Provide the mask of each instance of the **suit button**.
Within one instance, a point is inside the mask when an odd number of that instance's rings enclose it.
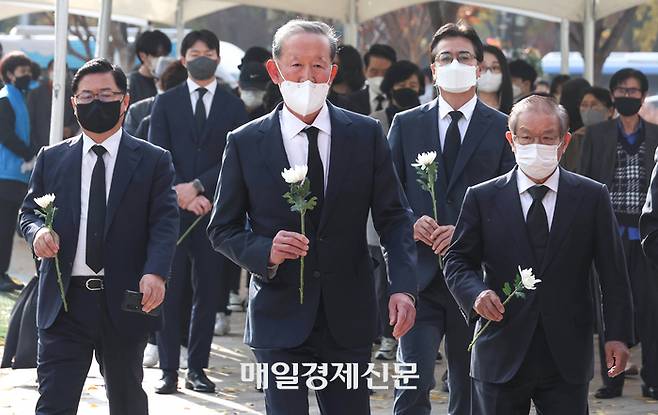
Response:
[[[314,276],[312,277],[319,278],[321,277],[321,273],[318,271],[313,271],[312,275]]]

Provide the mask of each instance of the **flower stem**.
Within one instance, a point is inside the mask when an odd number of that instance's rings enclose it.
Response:
[[[486,324],[474,335],[473,339],[469,345],[467,350],[470,352],[474,346],[477,340],[484,331],[488,328],[492,321],[488,320]],[[503,304],[504,307],[514,296],[519,290],[521,288],[518,286],[516,286],[514,291],[506,298],[502,304]]]
[[[56,255],[54,259],[55,259],[55,263],[56,269],[57,279],[63,304],[64,310],[66,312],[68,312],[68,307],[65,295],[64,289],[59,262],[58,255]]]
[[[199,216],[190,226],[178,240],[176,243],[176,246],[180,245],[180,244],[189,234],[196,226],[206,215],[206,214]]]
[[[428,175],[428,183],[430,191],[431,199],[432,199],[433,215],[434,219],[438,222],[437,204],[435,192],[435,184],[434,182],[431,178],[429,174]],[[439,265],[440,269],[443,270],[444,269],[444,265],[442,256],[440,254],[438,255]]]
[[[300,285],[299,289],[300,297],[300,304],[303,304],[304,294],[304,256],[300,257]],[[305,236],[305,212],[301,212],[301,234]]]

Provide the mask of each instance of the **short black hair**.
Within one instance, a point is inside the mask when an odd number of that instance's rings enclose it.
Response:
[[[143,63],[139,55],[140,52],[153,56],[165,56],[170,54],[172,49],[172,43],[168,36],[160,30],[152,30],[154,31],[147,30],[138,37],[135,43],[135,51],[139,60]]]
[[[538,75],[536,70],[531,64],[524,60],[520,59],[513,60],[509,64],[510,73],[511,77],[516,78],[520,78],[525,81],[530,81],[531,85],[531,89],[534,89],[535,82]]]
[[[362,64],[361,56],[357,49],[349,45],[340,45],[337,50],[337,56],[340,62],[339,61],[338,73],[340,82],[346,82],[350,90],[354,92],[359,90],[364,86],[366,78],[365,77]],[[334,82],[338,82],[335,79]]]
[[[161,88],[166,91],[185,82],[188,76],[187,70],[180,60],[175,60],[167,66],[161,75],[159,80]]]
[[[124,95],[127,91],[127,79],[125,74],[119,66],[114,65],[104,58],[96,58],[87,62],[81,67],[77,71],[73,77],[71,86],[73,95],[77,94],[80,81],[87,75],[99,73],[112,73],[113,77],[118,88]]]
[[[478,62],[482,62],[483,60],[484,46],[477,33],[472,27],[460,21],[456,23],[447,23],[438,29],[433,36],[430,46],[430,51],[431,61],[434,62],[436,57],[435,48],[441,40],[448,38],[461,37],[469,40],[472,44],[475,52],[475,56]]]
[[[12,83],[9,79],[8,74],[13,74],[17,67],[26,66],[32,67],[32,61],[22,52],[15,51],[17,52],[11,52],[4,56],[0,63],[0,71],[3,81],[7,84]]]
[[[642,72],[633,68],[623,68],[612,75],[609,85],[610,91],[612,91],[622,83],[628,79],[632,78],[637,79],[641,86],[641,90],[643,94],[647,92],[649,88],[648,80],[645,74]]]
[[[370,58],[374,56],[388,60],[392,63],[395,63],[397,60],[397,54],[394,48],[388,45],[384,44],[373,44],[366,53],[363,58],[364,63],[366,68],[369,66]]]
[[[566,82],[572,78],[569,75],[565,74],[559,74],[552,79],[550,86],[550,92],[552,95],[556,95],[558,88],[559,88]]]
[[[419,95],[423,94],[425,90],[425,83],[424,74],[416,64],[406,60],[402,60],[393,64],[386,72],[380,86],[380,91],[389,98],[395,84],[406,80],[415,75],[418,79],[420,87]]]
[[[184,38],[181,44],[180,53],[181,51],[181,56],[185,56],[187,51],[198,41],[202,41],[210,49],[215,49],[219,55],[220,41],[214,33],[210,31],[205,29],[195,30],[188,33]]]
[[[613,108],[613,103],[610,92],[609,90],[604,88],[600,87],[593,86],[585,89],[582,93],[582,97],[580,98],[579,105],[583,98],[587,95],[593,95],[596,99],[602,103],[608,108]]]
[[[238,65],[238,69],[241,69],[244,64],[248,62],[252,62],[265,63],[272,58],[272,53],[264,47],[254,46],[247,49],[241,61],[241,65]]]

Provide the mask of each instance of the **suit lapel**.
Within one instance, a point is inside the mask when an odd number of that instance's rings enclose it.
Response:
[[[319,230],[323,229],[328,220],[328,217],[333,210],[333,205],[335,204],[345,176],[350,169],[349,167],[352,153],[350,144],[350,132],[349,127],[351,120],[345,116],[342,110],[328,103],[331,121],[330,159],[329,166],[328,181],[325,194],[325,199],[319,226]]]
[[[437,197],[447,194],[447,182],[446,178],[445,165],[440,144],[438,122],[439,124],[438,99],[436,99],[420,112],[418,126],[421,133],[417,136],[421,138],[416,154],[423,152],[436,151],[437,155],[436,160],[438,164],[438,169],[437,180],[438,188],[436,189]],[[415,154],[414,159],[415,162]]]
[[[107,206],[105,233],[106,236],[112,222],[115,214],[136,168],[142,156],[138,145],[135,140],[124,132],[122,135],[114,168]]]
[[[518,189],[516,176],[517,172],[515,168],[496,183],[500,190],[496,199],[496,208],[498,213],[498,217],[502,219],[504,232],[509,234],[512,238],[520,255],[521,260],[525,262],[516,265],[526,268],[533,266],[536,262],[531,246],[523,213]]]
[[[74,225],[75,235],[79,233],[81,202],[81,198],[80,194],[81,188],[81,180],[82,158],[83,140],[81,135],[69,143],[70,149],[66,154],[65,159],[61,161],[64,168],[64,173],[68,178],[68,203],[71,209],[67,209],[70,213],[72,221]]]
[[[279,104],[275,110],[271,112],[269,116],[262,121],[259,130],[263,135],[260,145],[261,155],[274,179],[274,182],[279,184],[282,195],[290,189],[281,176],[281,172],[285,169],[290,168],[289,160],[288,160],[283,142],[280,124],[279,113],[283,104]]]
[[[570,232],[570,226],[578,209],[582,196],[582,192],[578,192],[578,182],[573,180],[572,175],[564,169],[560,168],[560,175],[557,198],[547,247],[543,262],[538,275],[542,275],[555,256],[564,240],[565,236]]]
[[[483,105],[478,99],[473,114],[457,157],[448,187],[448,192],[450,191],[463,171],[466,164],[473,154],[475,150],[479,145],[488,129],[490,122],[490,115],[483,110]]]

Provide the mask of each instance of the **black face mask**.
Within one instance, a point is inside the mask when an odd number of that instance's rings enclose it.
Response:
[[[419,97],[418,93],[414,90],[409,88],[402,88],[400,89],[392,90],[391,93],[392,98],[398,106],[402,109],[409,109],[420,105]]]
[[[95,133],[102,133],[111,130],[117,123],[121,115],[120,113],[122,100],[110,102],[103,102],[99,100],[95,100],[88,104],[77,104],[77,118],[82,128]]]
[[[620,115],[625,116],[630,116],[634,115],[638,113],[641,107],[642,103],[640,98],[620,97],[614,97],[614,105]]]
[[[19,77],[15,78],[13,85],[18,89],[24,91],[28,89],[32,79],[30,75],[26,75]]]

